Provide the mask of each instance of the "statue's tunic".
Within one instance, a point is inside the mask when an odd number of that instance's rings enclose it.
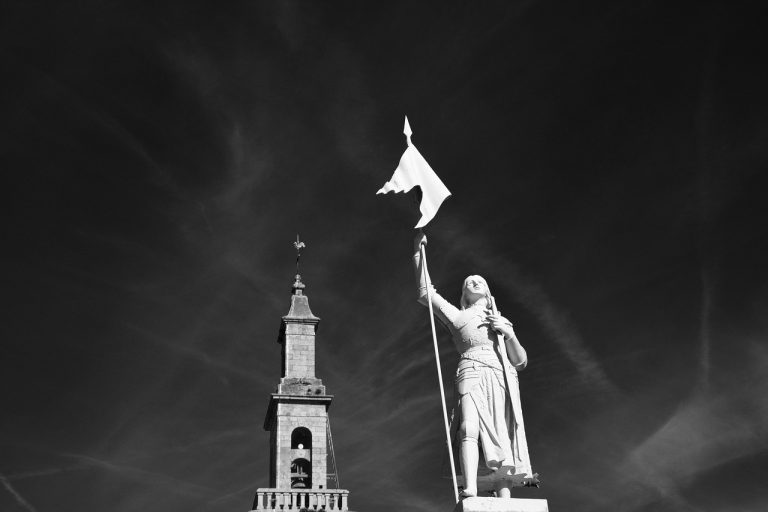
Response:
[[[503,343],[499,346],[496,332],[491,329],[486,318],[489,311],[483,307],[474,306],[460,311],[432,289],[432,299],[436,314],[449,330],[460,355],[455,381],[459,402],[469,399],[475,406],[479,419],[479,437],[487,466],[494,471],[501,470],[506,475],[532,475],[521,409],[517,370],[507,361],[507,375],[510,380],[507,387],[499,350],[506,350]],[[516,367],[522,370],[527,362],[523,362]]]

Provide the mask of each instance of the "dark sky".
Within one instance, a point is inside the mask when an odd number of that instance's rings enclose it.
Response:
[[[307,242],[301,267],[313,312],[322,318],[317,341],[318,375],[335,397],[330,413],[342,488],[349,488],[354,511],[449,511],[452,506],[436,373],[426,310],[416,303],[410,256],[416,213],[409,197],[373,195],[391,175],[405,147],[402,116],[409,115],[415,144],[453,193],[427,230],[434,283],[445,296],[457,302],[463,277],[475,273],[486,276],[503,313],[513,320],[531,361],[520,382],[532,462],[544,485],[526,496],[547,497],[553,512],[764,511],[768,505],[768,278],[768,237],[764,177],[768,163],[767,32],[757,2],[582,1],[434,2],[106,2],[5,1],[0,11],[0,164],[3,182],[2,351],[0,358],[0,509],[4,511],[247,511],[257,487],[268,486],[268,434],[261,429],[269,397],[280,376],[279,324],[289,305],[296,232]],[[441,331],[442,363],[449,395],[456,358],[446,331]]]

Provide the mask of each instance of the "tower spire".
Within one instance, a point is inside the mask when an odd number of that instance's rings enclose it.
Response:
[[[349,490],[338,488],[338,476],[333,449],[328,412],[333,396],[328,394],[322,380],[316,376],[315,339],[320,319],[312,313],[300,274],[300,256],[306,245],[297,234],[293,245],[296,251],[296,273],[288,312],[282,319],[277,341],[281,346],[282,367],[280,380],[270,398],[263,429],[270,432],[270,466],[269,487],[257,489],[253,509],[258,512],[299,512],[303,510],[311,512],[347,512]]]

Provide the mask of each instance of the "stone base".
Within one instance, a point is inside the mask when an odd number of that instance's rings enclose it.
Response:
[[[453,512],[548,512],[547,499],[500,498],[486,497],[471,497],[461,500],[456,506]]]

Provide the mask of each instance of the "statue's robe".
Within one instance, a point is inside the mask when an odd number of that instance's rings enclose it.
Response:
[[[452,422],[452,431],[461,423],[459,401],[469,399],[475,405],[479,420],[479,440],[487,467],[494,472],[500,472],[507,476],[532,477],[532,473],[523,421],[517,372],[525,367],[527,360],[514,367],[501,352],[505,347],[485,318],[491,312],[483,307],[473,306],[461,311],[452,305],[436,292],[432,290],[431,297],[436,315],[450,332],[460,357],[455,380],[457,401],[456,412]],[[502,361],[507,365],[505,373]]]

